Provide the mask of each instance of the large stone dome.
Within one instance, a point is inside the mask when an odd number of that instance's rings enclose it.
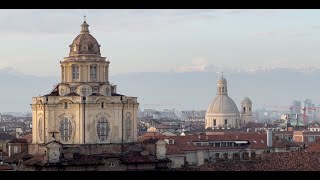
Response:
[[[82,55],[96,55],[100,56],[100,46],[96,39],[91,35],[88,28],[89,26],[86,22],[85,20],[81,26],[82,28],[79,35],[76,37],[70,46],[70,51],[69,55],[71,56]]]
[[[206,115],[205,128],[212,128],[221,126],[224,127],[239,127],[240,123],[240,114],[236,105],[232,99],[228,96],[228,92],[227,81],[222,75],[221,77],[217,83],[217,95],[210,103],[207,110]]]
[[[217,114],[234,115],[239,115],[239,112],[237,107],[233,100],[227,95],[217,95],[211,102],[207,110],[207,115],[212,114]]]

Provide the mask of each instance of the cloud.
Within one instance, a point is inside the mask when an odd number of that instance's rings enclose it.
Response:
[[[175,68],[174,67],[173,72],[181,73],[186,72],[199,72],[216,71],[220,71],[223,69],[220,67],[218,67],[211,64],[208,64],[206,59],[204,58],[199,57],[199,58],[192,59],[190,64],[186,64]]]
[[[253,36],[259,38],[267,38],[284,37],[295,38],[306,37],[310,35],[310,33],[302,32],[292,32],[276,31],[278,32],[274,31],[268,31],[264,32],[259,32],[253,33]]]

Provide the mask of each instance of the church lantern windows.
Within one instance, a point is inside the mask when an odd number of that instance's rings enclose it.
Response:
[[[98,137],[100,141],[101,142],[105,142],[107,139],[109,131],[110,130],[108,122],[106,118],[104,117],[100,117],[102,118],[99,118],[97,126],[97,131]]]
[[[68,103],[66,102],[64,102],[64,109],[68,109]]]
[[[66,142],[69,141],[70,141],[72,133],[73,128],[72,127],[72,123],[70,118],[65,118],[67,117],[63,118],[60,122],[60,126],[59,130],[61,135],[61,139]]]
[[[72,79],[74,80],[78,80],[79,78],[79,66],[77,65],[72,65]]]

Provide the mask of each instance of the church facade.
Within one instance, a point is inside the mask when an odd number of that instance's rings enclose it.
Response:
[[[64,145],[113,144],[133,143],[137,141],[137,116],[138,106],[137,97],[133,97],[117,94],[117,86],[109,83],[109,61],[106,57],[102,57],[100,51],[100,46],[95,38],[89,33],[89,26],[85,20],[81,26],[80,33],[73,41],[69,47],[70,51],[69,56],[60,61],[61,69],[61,82],[48,94],[38,97],[33,97],[31,106],[32,110],[32,145],[39,145],[48,143],[54,140],[59,142]]]

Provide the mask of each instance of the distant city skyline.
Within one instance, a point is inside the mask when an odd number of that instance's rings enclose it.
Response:
[[[207,9],[180,10],[176,9],[136,9],[128,10],[116,9],[94,10],[75,9],[53,10],[10,10],[2,9],[0,13],[0,21],[3,26],[0,31],[0,36],[5,43],[0,44],[2,59],[0,63],[0,69],[11,69],[15,72],[40,76],[51,76],[59,74],[59,61],[68,54],[68,47],[79,30],[85,12],[91,33],[97,38],[101,48],[101,53],[111,61],[110,75],[137,72],[176,72],[213,71],[213,72],[229,70],[236,71],[254,71],[258,69],[271,69],[279,67],[284,68],[300,69],[319,68],[320,66],[318,49],[320,40],[319,29],[320,10],[301,10],[261,9],[257,10]]]

